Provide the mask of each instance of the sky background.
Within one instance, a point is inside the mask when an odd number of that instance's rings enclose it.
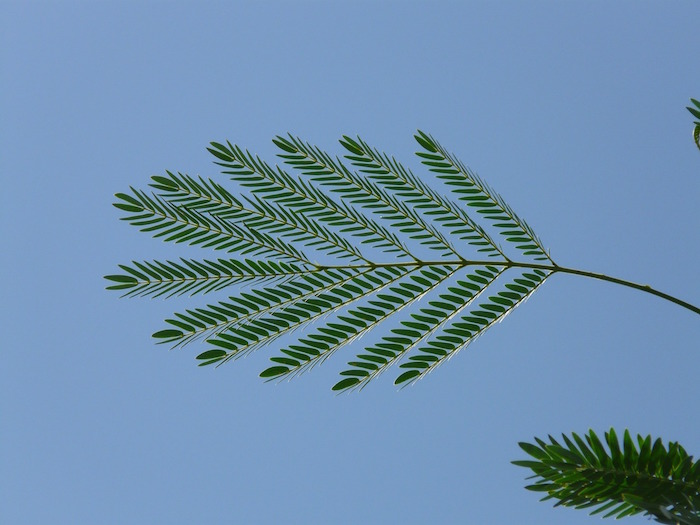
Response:
[[[685,309],[638,291],[574,276],[554,275],[524,306],[424,381],[397,392],[390,373],[360,393],[337,396],[330,390],[354,348],[347,348],[326,365],[289,383],[264,383],[257,374],[268,365],[269,350],[220,368],[197,368],[194,357],[205,345],[171,351],[150,338],[172,312],[203,302],[124,299],[104,290],[103,276],[134,259],[210,257],[215,253],[163,243],[118,220],[112,194],[140,186],[167,169],[208,176],[226,184],[205,149],[209,141],[230,139],[274,162],[273,136],[290,131],[338,155],[341,134],[359,135],[420,173],[413,133],[423,128],[488,181],[537,232],[557,262],[649,284],[697,305],[700,301],[699,242],[700,154],[692,143],[688,98],[700,98],[698,2],[596,1],[574,2],[4,2],[0,3],[0,117],[2,340],[0,375],[0,522],[11,524],[427,523],[584,524],[599,521],[584,511],[556,508],[524,489],[527,471],[509,463],[525,457],[516,444],[535,436],[616,428],[681,442],[691,454],[700,455],[700,420],[697,416],[700,318]]]

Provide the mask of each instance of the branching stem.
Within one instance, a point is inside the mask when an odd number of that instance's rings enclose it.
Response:
[[[454,261],[420,261],[385,263],[372,263],[364,265],[338,266],[319,265],[317,269],[354,268],[376,268],[386,266],[401,266],[412,267],[435,266],[457,266],[461,267],[489,265],[511,268],[538,269],[554,273],[564,273],[602,280],[632,288],[648,293],[669,301],[700,315],[700,308],[680,299],[655,289],[648,285],[640,284],[599,273],[565,267],[554,264],[544,264],[512,261],[474,260],[463,259]]]

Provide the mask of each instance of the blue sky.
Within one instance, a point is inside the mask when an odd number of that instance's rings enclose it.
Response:
[[[0,379],[0,522],[16,524],[421,523],[585,524],[598,520],[581,511],[553,508],[522,488],[526,472],[509,462],[523,457],[516,442],[550,434],[615,427],[680,441],[691,454],[700,455],[700,420],[697,413],[700,325],[697,315],[641,292],[572,276],[554,275],[522,308],[417,386],[397,391],[388,376],[358,394],[336,396],[329,390],[350,353],[291,382],[266,384],[256,376],[268,363],[265,350],[218,370],[197,368],[194,356],[203,346],[171,351],[149,337],[171,313],[193,302],[119,298],[105,290],[102,276],[133,259],[203,257],[201,250],[162,243],[125,224],[111,205],[114,193],[147,184],[150,177],[169,169],[216,178],[224,183],[205,148],[210,141],[228,139],[273,160],[272,136],[289,131],[339,155],[338,137],[357,134],[420,172],[412,136],[417,127],[430,132],[493,186],[531,224],[559,263],[649,284],[697,305],[700,301],[698,214],[700,155],[692,143],[688,98],[700,98],[700,70],[697,66],[699,4],[695,2],[181,2],[28,2],[3,2],[0,7],[2,227],[3,347]]]

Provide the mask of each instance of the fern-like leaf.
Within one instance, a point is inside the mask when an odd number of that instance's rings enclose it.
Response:
[[[343,136],[340,142],[346,153],[344,161],[291,135],[273,139],[291,173],[270,164],[236,145],[211,142],[209,149],[219,167],[239,186],[234,192],[212,179],[171,172],[152,177],[150,193],[134,189],[117,195],[115,206],[124,213],[123,220],[161,240],[211,249],[232,256],[200,260],[144,261],[119,266],[123,273],[108,275],[109,288],[130,297],[165,297],[204,294],[227,290],[227,299],[175,313],[154,336],[160,342],[180,347],[204,339],[210,347],[196,356],[201,366],[230,362],[287,337],[261,376],[269,380],[291,378],[315,367],[347,346],[357,343],[381,324],[390,329],[350,360],[333,390],[361,389],[396,363],[399,369],[396,385],[411,385],[444,363],[523,303],[554,273],[568,273],[621,284],[664,298],[700,315],[700,308],[646,286],[599,274],[555,265],[531,227],[491,188],[427,134],[419,131],[415,137],[422,148],[417,157],[452,192],[452,198],[440,192],[394,159],[368,145],[362,139]],[[522,256],[521,260],[508,256],[488,231],[496,232]]]
[[[333,387],[334,390],[344,390],[350,388],[362,388],[371,380],[399,360],[408,352],[435,333],[458,311],[468,306],[484,289],[490,285],[504,269],[486,266],[475,269],[463,280],[458,280],[454,286],[447,287],[447,293],[440,294],[436,300],[428,301],[428,307],[421,307],[418,313],[411,313],[411,319],[400,322],[401,327],[390,330],[393,335],[383,337],[380,343],[365,349],[366,354],[359,354],[354,361],[348,363],[352,368],[341,372],[340,376],[347,376]],[[401,366],[410,369],[399,376],[396,380],[397,385],[416,378],[431,364],[436,361],[431,354],[427,358],[419,355],[413,357],[412,362]],[[449,349],[454,349],[455,345],[444,347],[450,336],[438,336],[443,340],[436,343],[442,355]],[[394,305],[389,302],[386,307],[389,311]]]
[[[297,179],[280,169],[273,169],[266,163],[238,147],[228,143],[228,147],[218,143],[213,143],[209,151],[220,160],[216,163],[225,168],[224,174],[228,174],[245,188],[249,188],[253,193],[263,195],[266,200],[276,202],[297,213],[301,213],[312,219],[324,222],[331,226],[340,227],[340,232],[363,237],[362,243],[380,248],[387,253],[394,253],[402,257],[410,257],[409,251],[397,237],[380,224],[372,221],[359,212],[342,204],[337,203],[329,196]]]
[[[180,204],[187,208],[205,212],[222,220],[245,224],[250,229],[263,232],[269,235],[279,235],[293,242],[300,243],[304,246],[311,246],[320,251],[343,258],[350,257],[354,260],[363,259],[359,251],[344,239],[321,224],[277,206],[268,203],[258,197],[246,199],[248,207],[215,182],[211,180],[205,180],[200,177],[199,182],[190,176],[168,172],[168,177],[154,176],[151,186],[160,191],[159,196],[170,203]]]
[[[500,272],[488,267],[478,275],[469,275],[473,282],[464,282],[462,287],[450,289],[451,294],[443,296],[443,301],[435,305],[435,310],[444,316],[439,326],[452,322],[442,330],[445,335],[439,335],[425,344],[416,355],[411,356],[408,363],[401,365],[406,371],[396,379],[396,384],[417,381],[452,357],[459,351],[464,348],[520,305],[544,282],[549,273],[536,269],[531,273],[524,273],[505,285],[506,290],[498,292],[473,309],[465,311]],[[467,301],[459,301],[459,297],[468,297]],[[479,283],[484,287],[479,289]]]
[[[105,276],[105,278],[116,283],[106,288],[112,290],[125,290],[124,296],[134,297],[138,296],[169,297],[187,293],[191,295],[209,293],[233,285],[252,281],[261,282],[288,279],[309,272],[302,266],[281,262],[228,259],[208,260],[200,261],[181,259],[180,263],[152,261],[132,262],[132,266],[118,265],[126,273]]]
[[[653,441],[651,437],[638,435],[635,442],[626,429],[621,442],[613,428],[601,440],[591,429],[583,438],[574,433],[570,437],[563,435],[563,443],[549,436],[549,443],[535,437],[535,443],[519,443],[520,447],[533,459],[512,461],[516,465],[530,469],[537,482],[525,488],[533,491],[546,493],[542,500],[555,499],[556,505],[594,509],[591,514],[605,513],[603,517],[622,517],[642,513],[653,516],[662,523],[698,523],[700,519],[700,462],[695,462],[678,443],[672,442],[665,446],[660,439]]]
[[[211,344],[227,351],[226,361],[240,357],[263,344],[269,343],[284,334],[290,332],[311,321],[329,315],[332,311],[349,305],[397,281],[407,270],[402,266],[387,266],[367,270],[342,283],[314,296],[266,316],[252,320],[242,325],[237,325],[209,340]],[[357,323],[340,317],[340,322],[328,323],[324,331],[326,337],[346,338],[351,336]],[[322,341],[325,336],[318,336]],[[269,373],[262,377],[269,377]]]
[[[132,189],[133,195],[120,193],[115,195],[119,200],[114,206],[130,214],[122,218],[144,232],[153,232],[153,237],[162,237],[164,241],[182,243],[231,252],[236,252],[242,255],[265,256],[285,260],[293,260],[301,262],[308,262],[305,255],[284,241],[267,236],[249,228],[232,224],[213,215],[207,215],[197,210],[169,203],[154,195],[150,196],[144,192]]]
[[[212,337],[229,330],[235,330],[235,326],[244,326],[264,314],[274,312],[286,307],[295,305],[303,300],[315,298],[322,293],[331,291],[368,271],[345,269],[309,271],[294,279],[287,280],[273,287],[245,291],[241,291],[238,296],[229,297],[228,301],[211,304],[206,307],[175,314],[175,318],[165,320],[170,326],[152,335],[162,343],[174,343],[174,346],[181,346],[203,337]]]

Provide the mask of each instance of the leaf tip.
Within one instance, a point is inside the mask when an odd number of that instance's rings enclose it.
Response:
[[[435,153],[438,151],[435,145],[432,140],[427,134],[420,130],[417,130],[417,134],[413,136],[416,140],[422,147],[430,152]]]
[[[279,135],[272,139],[272,142],[279,148],[288,153],[297,153],[298,150],[294,146],[291,142],[283,137]]]

